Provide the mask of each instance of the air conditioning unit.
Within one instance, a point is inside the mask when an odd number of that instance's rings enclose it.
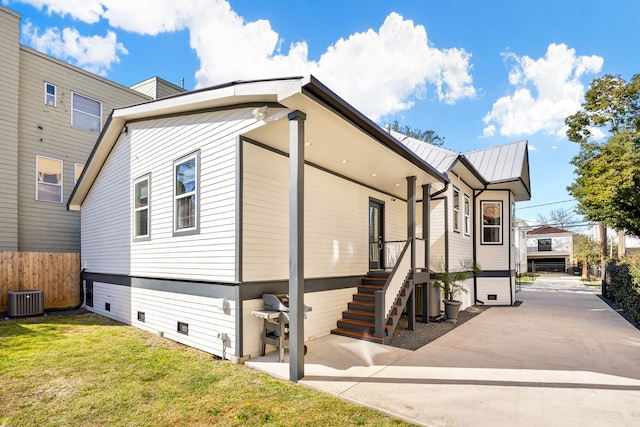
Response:
[[[44,293],[40,290],[26,290],[22,291],[8,291],[8,316],[12,317],[39,315],[44,313]]]

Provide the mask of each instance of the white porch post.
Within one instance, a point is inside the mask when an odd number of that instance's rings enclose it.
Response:
[[[304,377],[304,123],[306,116],[303,112],[294,111],[288,115],[290,136],[289,151],[289,310],[290,314],[289,327],[289,348],[290,380],[296,382]]]

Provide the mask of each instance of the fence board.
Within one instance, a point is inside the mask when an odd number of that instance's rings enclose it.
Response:
[[[44,308],[60,308],[76,306],[80,301],[80,253],[15,252],[0,252],[0,311],[7,311],[8,291],[25,290],[42,290],[44,294]]]

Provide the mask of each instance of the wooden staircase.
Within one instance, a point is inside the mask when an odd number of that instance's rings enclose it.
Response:
[[[406,304],[408,293],[410,288],[407,282],[401,291],[385,327],[386,333],[384,337],[375,337],[375,294],[377,290],[382,290],[389,275],[389,272],[379,271],[374,272],[369,272],[366,277],[362,277],[357,293],[353,295],[353,301],[348,304],[348,309],[342,312],[342,319],[337,322],[337,328],[333,329],[330,333],[349,337],[384,344],[388,343],[391,338]]]

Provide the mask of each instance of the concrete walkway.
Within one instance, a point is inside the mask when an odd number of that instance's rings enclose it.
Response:
[[[415,352],[336,336],[328,336],[308,343],[303,384],[379,410],[421,425],[439,426],[637,426],[640,422],[640,332],[610,308],[597,295],[601,288],[584,286],[576,277],[541,277],[532,285],[523,286],[516,298],[523,303],[517,307],[494,307]],[[290,376],[288,363],[277,363],[276,353],[250,360],[246,364],[284,378]]]

